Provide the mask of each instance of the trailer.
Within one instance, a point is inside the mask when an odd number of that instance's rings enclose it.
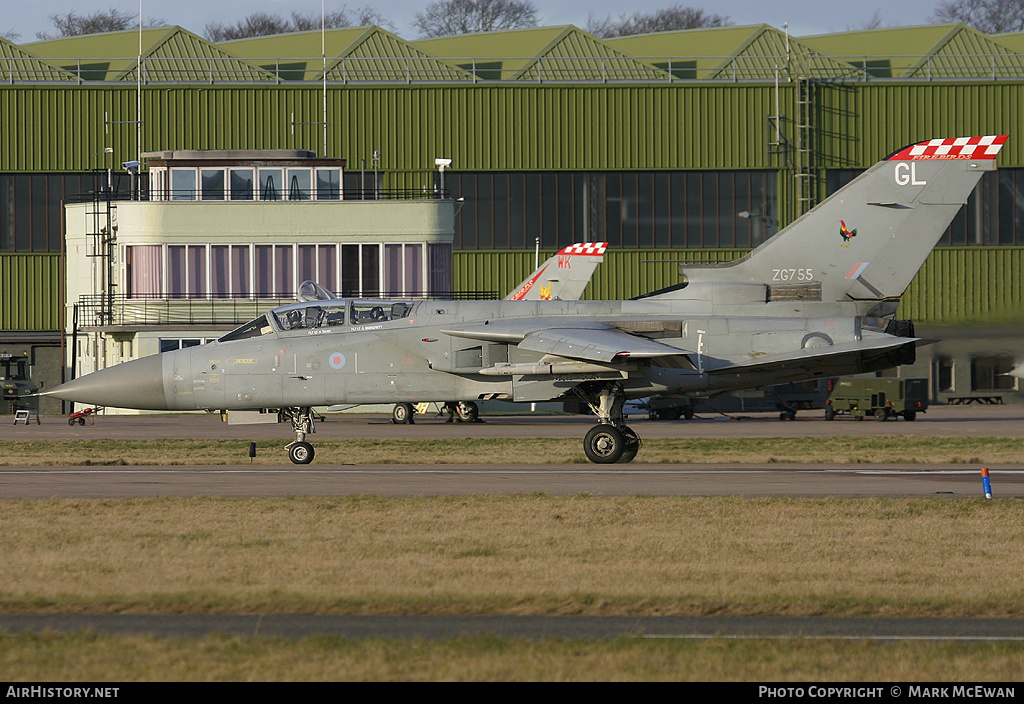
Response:
[[[833,380],[825,408],[825,419],[831,421],[841,414],[846,414],[859,421],[870,415],[880,422],[901,416],[908,421],[914,421],[919,413],[925,413],[928,405],[928,380],[924,378],[839,377]]]
[[[79,411],[72,412],[69,416],[68,423],[70,426],[74,426],[76,422],[80,425],[85,425],[87,417],[90,424],[94,424],[94,419],[90,417],[102,410],[102,407],[95,407],[85,408]]]
[[[795,420],[798,411],[824,408],[828,393],[827,380],[815,380],[721,394],[710,398],[670,397],[654,396],[633,405],[639,410],[647,410],[650,420],[677,420],[682,417],[689,421],[698,413],[714,413],[730,415],[749,413],[778,412],[780,420]]]

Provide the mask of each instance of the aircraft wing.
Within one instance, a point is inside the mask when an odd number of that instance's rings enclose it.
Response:
[[[539,330],[528,334],[518,344],[518,348],[568,358],[602,362],[622,361],[626,359],[647,358],[682,355],[687,351],[660,342],[640,337],[612,328],[605,328],[560,328]]]
[[[468,325],[445,329],[441,332],[458,337],[516,345],[521,349],[550,354],[567,358],[599,362],[624,361],[629,358],[646,358],[685,355],[690,352],[650,339],[633,335],[603,323],[594,321],[583,321],[571,327],[564,326],[546,327],[537,319],[520,319],[493,323]]]

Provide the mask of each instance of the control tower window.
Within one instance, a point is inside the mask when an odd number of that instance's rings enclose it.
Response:
[[[252,200],[254,196],[254,175],[252,169],[230,169],[230,198],[233,200]]]
[[[194,200],[196,189],[196,172],[192,169],[171,169],[171,200]]]
[[[282,170],[278,169],[261,169],[259,173],[260,186],[259,199],[266,201],[281,200],[284,186]]]
[[[224,171],[221,169],[212,170],[204,168],[201,172],[201,182],[202,186],[201,195],[201,200],[223,200],[225,196]]]
[[[312,195],[311,190],[311,173],[309,169],[289,169],[287,173],[288,183],[288,200],[310,200]]]

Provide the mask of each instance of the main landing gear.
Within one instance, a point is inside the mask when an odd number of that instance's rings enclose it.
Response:
[[[588,395],[582,397],[598,417],[600,423],[589,430],[584,439],[584,450],[587,457],[591,462],[603,464],[632,462],[643,443],[637,433],[624,423],[622,411],[625,397],[620,384],[608,384],[596,394],[596,398]]]
[[[310,443],[305,441],[305,436],[316,432],[313,412],[310,407],[293,407],[281,409],[279,413],[281,421],[290,420],[297,439],[286,446],[291,461],[296,464],[306,464],[311,463],[315,455],[314,447]]]
[[[467,402],[462,401],[457,403],[454,410],[455,416],[458,421],[466,423],[473,423],[479,421],[479,408],[476,403],[471,401]]]

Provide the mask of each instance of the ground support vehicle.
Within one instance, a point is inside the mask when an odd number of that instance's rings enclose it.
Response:
[[[831,390],[825,406],[825,420],[834,420],[837,415],[846,414],[859,421],[869,415],[880,421],[901,416],[908,421],[914,421],[918,414],[926,411],[928,404],[928,380],[923,378],[840,377],[833,380]]]

